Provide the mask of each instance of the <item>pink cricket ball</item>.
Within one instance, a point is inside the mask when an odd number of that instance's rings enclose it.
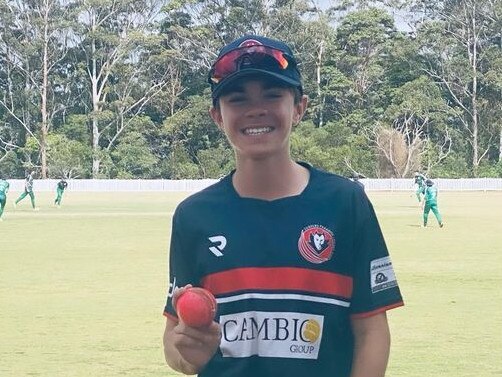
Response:
[[[216,300],[212,293],[203,288],[197,287],[190,287],[176,300],[176,312],[183,322],[189,326],[194,327],[206,327],[210,325],[215,317],[217,305]]]

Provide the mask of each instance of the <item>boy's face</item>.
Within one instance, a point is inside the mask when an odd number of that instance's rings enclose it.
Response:
[[[258,79],[248,80],[239,81],[235,84],[219,98],[219,106],[210,110],[211,117],[226,135],[236,154],[237,158],[262,158],[276,155],[289,156],[289,138],[292,126],[301,120],[307,105],[307,99],[304,95],[299,102],[295,104],[293,90],[287,87],[281,87],[269,80]]]

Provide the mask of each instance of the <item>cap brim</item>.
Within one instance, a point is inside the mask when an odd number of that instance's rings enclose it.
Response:
[[[212,92],[212,98],[215,99],[219,97],[223,91],[238,80],[248,76],[259,77],[263,77],[272,78],[280,82],[288,85],[288,86],[301,88],[302,86],[301,82],[292,78],[277,73],[259,69],[253,68],[249,68],[244,70],[239,71],[229,76],[223,80],[220,84],[215,86]]]

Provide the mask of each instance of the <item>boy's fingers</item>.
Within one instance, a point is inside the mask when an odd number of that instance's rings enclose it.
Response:
[[[175,309],[177,300],[183,292],[187,289],[192,287],[192,284],[188,284],[182,287],[176,287],[173,293],[173,299],[172,297],[173,306]]]

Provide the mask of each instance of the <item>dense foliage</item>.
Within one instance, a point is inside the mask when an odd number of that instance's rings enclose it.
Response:
[[[220,46],[245,33],[256,33],[286,40],[298,54],[310,105],[304,121],[295,128],[291,141],[293,157],[345,176],[356,172],[369,177],[410,177],[416,169],[441,177],[482,176],[502,177],[502,2],[497,0],[396,0],[392,1],[222,0],[0,0],[0,174],[10,178],[22,177],[26,168],[36,167],[40,177],[121,178],[216,178],[229,172],[234,166],[232,150],[209,116],[210,99],[206,73]],[[327,2],[332,6],[320,8],[318,4]]]

